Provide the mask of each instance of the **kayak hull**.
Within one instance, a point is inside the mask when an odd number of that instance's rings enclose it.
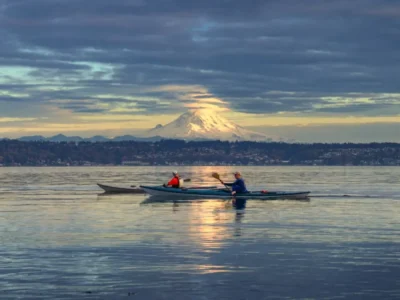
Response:
[[[172,197],[197,198],[209,198],[228,199],[233,197],[227,189],[187,189],[171,188],[167,188],[160,186],[140,186],[147,194],[158,197],[162,196],[170,198]],[[298,200],[307,199],[310,192],[308,190],[303,192],[269,192],[265,193],[261,192],[252,192],[240,194],[236,194],[234,197],[241,199],[253,199],[270,200],[289,199]]]
[[[123,193],[140,194],[144,194],[145,192],[144,190],[139,188],[133,187],[129,188],[121,187],[110,186],[97,183],[97,185],[105,191],[105,193]]]

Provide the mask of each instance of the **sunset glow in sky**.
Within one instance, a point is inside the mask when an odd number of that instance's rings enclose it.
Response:
[[[345,1],[297,0],[262,1],[218,0],[129,0],[0,0],[0,133],[0,137],[14,137],[39,134],[50,136],[60,133],[79,136],[137,134],[160,123],[165,124],[187,110],[204,107],[214,109],[236,123],[264,133],[305,141],[400,141],[400,2],[390,0],[361,0]]]

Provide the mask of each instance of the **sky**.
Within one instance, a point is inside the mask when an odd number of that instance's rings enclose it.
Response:
[[[79,136],[137,134],[158,124],[168,123],[189,109],[204,108],[214,109],[238,124],[264,133],[302,141],[341,142],[400,141],[400,2],[391,0],[273,0],[201,0],[84,0],[0,0],[0,137],[15,137],[38,134],[49,136],[60,133]]]

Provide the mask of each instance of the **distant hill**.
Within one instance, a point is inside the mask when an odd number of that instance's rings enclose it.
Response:
[[[47,140],[53,142],[77,142],[84,141],[84,138],[82,138],[78,136],[73,136],[69,137],[62,134],[58,134],[58,135],[48,138]]]
[[[117,141],[115,142],[122,141],[139,141],[150,142],[159,141],[165,138],[163,138],[159,136],[147,137],[138,137],[129,135],[126,135],[122,136],[118,136],[110,140],[113,141]]]
[[[46,138],[40,135],[36,135],[32,136],[25,136],[18,138],[18,140],[27,142],[30,141],[42,141],[46,140]]]
[[[97,136],[94,136],[88,139],[92,142],[105,142],[110,141],[110,139],[106,137],[99,135],[95,135]]]
[[[40,135],[28,136],[24,136],[17,139],[17,140],[25,142],[38,141],[61,142],[107,142],[134,141],[153,142],[162,140],[163,138],[159,136],[151,137],[138,137],[130,135],[116,136],[118,137],[110,138],[99,135],[94,136],[89,138],[84,138],[77,136],[68,136],[61,134],[59,134],[54,136],[46,138],[46,137]]]

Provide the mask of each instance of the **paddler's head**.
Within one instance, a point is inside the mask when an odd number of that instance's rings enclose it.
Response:
[[[177,171],[173,171],[172,173],[174,177],[179,177],[179,175]]]
[[[235,172],[234,175],[236,179],[242,178],[241,177],[241,173],[239,172]]]

